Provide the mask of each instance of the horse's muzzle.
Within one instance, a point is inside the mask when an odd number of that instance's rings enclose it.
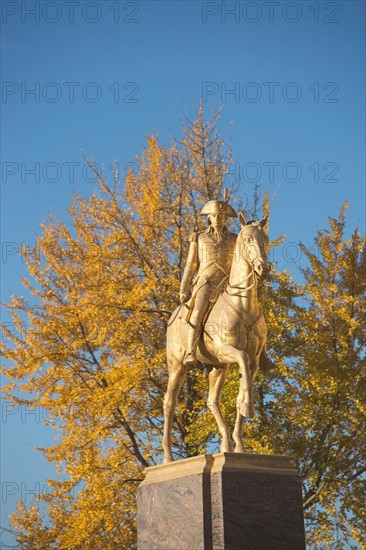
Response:
[[[271,268],[262,261],[258,261],[254,263],[254,270],[259,279],[266,279],[269,274],[270,269]]]

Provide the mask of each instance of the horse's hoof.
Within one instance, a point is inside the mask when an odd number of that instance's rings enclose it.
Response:
[[[222,446],[221,444],[220,449],[220,453],[230,453],[234,451],[234,449],[232,445]]]
[[[228,447],[220,447],[220,453],[233,453],[234,451],[234,447],[230,447],[232,446]]]
[[[256,416],[254,403],[253,402],[241,404],[240,412],[243,417],[249,418],[253,418]]]
[[[167,464],[171,463],[175,461],[175,460],[172,456],[170,457],[164,457],[163,462],[163,464]]]
[[[246,448],[245,450],[244,446],[240,445],[236,445],[234,452],[236,453],[240,453],[243,454],[247,453]]]

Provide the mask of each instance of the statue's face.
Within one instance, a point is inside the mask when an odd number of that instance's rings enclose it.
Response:
[[[221,231],[225,225],[227,218],[224,214],[210,214],[208,217],[211,223],[211,224],[215,230]]]

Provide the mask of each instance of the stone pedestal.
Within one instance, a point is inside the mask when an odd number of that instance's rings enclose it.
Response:
[[[164,465],[154,466],[146,469],[146,477],[138,491],[138,512],[137,516],[138,550],[305,550],[301,489],[301,481],[292,458],[281,456],[230,453],[221,453],[216,455],[204,455]]]

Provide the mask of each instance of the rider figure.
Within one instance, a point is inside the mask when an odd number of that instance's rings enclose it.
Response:
[[[184,365],[193,365],[197,363],[196,350],[203,319],[208,309],[210,299],[223,281],[229,275],[237,236],[227,230],[226,223],[229,217],[237,217],[236,211],[226,202],[211,199],[202,209],[200,214],[208,217],[210,224],[206,231],[191,234],[189,253],[180,288],[180,300],[182,304],[186,303],[192,289],[192,295],[190,301],[190,310],[187,349],[184,360]]]

